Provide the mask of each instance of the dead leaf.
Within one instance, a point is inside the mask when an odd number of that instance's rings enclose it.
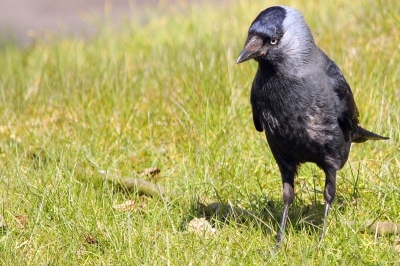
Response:
[[[117,210],[122,211],[134,210],[136,205],[135,201],[131,200],[128,200],[121,204],[117,204],[113,205],[113,208]]]
[[[86,234],[85,237],[86,243],[93,245],[98,245],[99,243],[99,241],[93,236],[89,234]]]
[[[151,167],[153,168],[148,168],[144,169],[141,175],[144,175],[142,176],[146,175],[152,177],[153,177],[160,173],[160,170],[156,167]]]
[[[28,215],[14,215],[14,217],[19,225],[22,227],[27,227],[29,220],[29,219]]]
[[[187,231],[192,232],[199,236],[204,236],[202,237],[208,238],[212,235],[216,233],[216,229],[212,227],[208,220],[207,220],[204,218],[194,218],[189,222]]]
[[[121,204],[117,204],[113,205],[113,207],[115,210],[124,211],[136,211],[134,212],[143,211],[146,207],[146,203],[143,197],[141,198],[141,202],[138,203],[133,200],[128,200]]]

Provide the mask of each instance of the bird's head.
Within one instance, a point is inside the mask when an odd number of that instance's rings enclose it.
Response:
[[[248,60],[253,59],[260,62],[266,62],[271,65],[287,64],[296,65],[308,60],[307,57],[315,46],[314,40],[310,30],[300,12],[292,8],[283,6],[275,6],[266,9],[259,14],[250,26],[247,39],[243,49],[238,58],[236,63],[241,63]]]

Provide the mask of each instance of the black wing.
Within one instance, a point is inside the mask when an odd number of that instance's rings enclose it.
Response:
[[[253,120],[256,130],[262,133],[263,129],[260,116],[261,115],[258,104],[256,102],[256,98],[255,92],[257,91],[254,87],[254,81],[252,86],[250,100],[252,107]]]
[[[340,102],[340,105],[338,117],[339,124],[343,132],[346,141],[348,141],[352,133],[357,132],[359,122],[358,118],[359,114],[351,89],[338,66],[331,60],[327,58],[329,61],[327,65],[326,72],[331,79],[334,91],[338,97]]]
[[[253,117],[253,121],[256,129],[257,131],[262,132],[263,130],[262,125],[260,121],[259,115],[259,111],[257,106],[252,106]]]

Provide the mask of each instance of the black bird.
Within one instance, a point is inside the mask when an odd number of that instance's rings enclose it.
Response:
[[[336,172],[343,167],[348,158],[351,144],[372,140],[378,140],[389,139],[368,131],[360,126],[358,118],[359,114],[350,87],[338,66],[315,44],[312,34],[301,13],[293,8],[282,6],[274,6],[262,11],[251,24],[245,45],[237,60],[237,64],[254,58],[258,63],[258,69],[252,85],[250,98],[255,128],[260,132],[265,131],[267,141],[280,170],[283,184],[283,198],[285,205],[279,232],[277,236],[277,247],[279,247],[283,236],[289,209],[294,197],[294,179],[300,164],[307,162],[316,163],[326,174],[324,194],[326,204],[321,239],[324,235],[327,217],[332,203],[335,197],[336,183]]]

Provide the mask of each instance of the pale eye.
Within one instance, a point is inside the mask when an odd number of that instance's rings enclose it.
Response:
[[[277,41],[279,40],[275,39],[270,39],[270,44],[273,45],[277,44]]]

